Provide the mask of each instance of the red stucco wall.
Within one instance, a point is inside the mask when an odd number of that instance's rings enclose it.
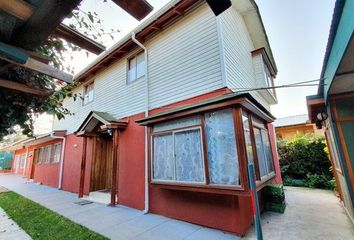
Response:
[[[223,195],[206,193],[190,192],[174,190],[170,190],[157,187],[150,187],[150,211],[153,213],[159,214],[178,219],[199,224],[206,226],[236,233],[240,235],[244,234],[251,225],[253,221],[251,210],[251,204],[250,197],[243,197],[227,195]]]
[[[60,163],[54,163],[50,162],[52,163],[41,163],[39,164],[35,163],[34,170],[34,179],[33,177],[34,182],[36,182],[44,184],[48,186],[54,187],[58,187],[58,181],[59,175]],[[40,144],[33,146],[32,147],[32,157],[31,162],[34,156],[34,149],[39,149],[40,147],[44,147],[51,144],[52,146],[52,150],[51,154],[53,155],[54,147],[53,149],[53,144],[55,144],[63,141],[59,139],[55,139],[55,140],[50,141]],[[28,169],[28,174],[30,174],[30,169]]]
[[[19,166],[17,170],[16,169],[17,162],[16,161],[16,155],[19,155],[26,154],[26,150],[24,147],[23,149],[19,149],[14,151],[14,159],[12,163],[12,172],[14,173],[18,173],[16,174],[22,175],[24,170],[25,169],[21,168],[20,163],[20,158],[19,161]]]
[[[145,146],[145,127],[140,126],[134,122],[144,117],[143,113],[124,119],[129,121],[128,127],[120,133],[119,146],[119,161],[118,184],[118,203],[124,205],[142,210],[144,209],[145,195]]]
[[[64,159],[63,180],[62,185],[62,189],[66,191],[75,192],[77,193],[79,190],[80,175],[80,171],[82,151],[82,147],[83,139],[75,136],[71,134],[66,137],[66,143]]]

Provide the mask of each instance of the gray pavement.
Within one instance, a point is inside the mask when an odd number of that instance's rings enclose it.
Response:
[[[0,174],[0,186],[3,186],[24,196],[64,216],[73,221],[82,225],[111,239],[124,240],[133,239],[138,240],[238,240],[239,238],[232,234],[181,221],[176,220],[153,214],[144,214],[140,211],[122,206],[110,207],[100,204],[94,203],[82,206],[74,203],[79,201],[77,194],[62,191],[42,185],[38,185],[34,183],[26,183],[26,179],[22,178],[21,176],[9,174]]]
[[[12,220],[9,217],[1,207],[0,209],[0,240],[31,240],[32,238],[24,231]]]
[[[354,227],[338,199],[332,191],[294,187],[286,187],[285,191],[287,206],[284,214],[265,212],[262,216],[263,235],[265,240],[324,240],[354,240]],[[251,229],[244,239],[255,239],[254,229]]]

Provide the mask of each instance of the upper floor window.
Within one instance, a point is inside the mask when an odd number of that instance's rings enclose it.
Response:
[[[264,66],[265,71],[264,71],[266,83],[268,87],[273,87],[273,80],[267,65],[265,63]]]
[[[145,74],[145,62],[144,53],[142,52],[137,55],[133,57],[128,60],[128,76],[127,83],[129,83],[133,82],[141,77],[143,77]]]
[[[89,84],[84,87],[84,95],[83,104],[85,105],[93,101],[94,93],[94,84],[93,82]]]

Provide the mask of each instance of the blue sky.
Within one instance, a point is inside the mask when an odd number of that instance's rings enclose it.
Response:
[[[278,74],[275,80],[275,85],[280,85],[315,79],[319,78],[328,37],[330,24],[335,0],[256,0],[259,7],[266,30],[278,68]],[[106,46],[110,46],[139,24],[140,23],[130,16],[110,1],[103,3],[103,0],[85,0],[82,4],[82,8],[86,11],[96,11],[103,20],[103,23],[106,29],[114,28],[118,28],[121,32],[115,36],[114,42],[108,37],[103,39]],[[317,93],[317,87],[303,87],[297,88],[277,89],[278,103],[277,105],[272,106],[272,113],[277,117],[283,117],[287,116],[307,113],[305,97]],[[81,69],[95,58],[92,55],[88,58],[80,56],[74,58],[76,71]],[[168,2],[168,0],[148,0],[154,7],[154,12]]]

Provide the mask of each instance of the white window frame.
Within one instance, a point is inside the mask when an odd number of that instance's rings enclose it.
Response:
[[[84,86],[83,95],[83,104],[84,106],[90,104],[88,103],[92,103],[94,100],[94,91],[95,87],[94,85],[94,81],[91,81],[91,82],[87,84]],[[88,91],[88,88],[91,87],[92,85],[92,89]],[[92,96],[91,98],[90,100],[90,96]]]
[[[146,73],[146,60],[144,56],[144,52],[142,51],[132,56],[127,59],[127,72],[126,77],[127,75],[126,85],[131,84],[144,77],[145,77]],[[144,60],[144,73],[143,75],[138,77],[137,75],[138,73],[138,64],[137,59],[138,61],[138,56],[143,56]],[[135,77],[132,79],[130,79],[130,68],[131,64],[130,64],[134,59],[135,61]]]
[[[51,159],[52,149],[52,145],[46,145],[44,149],[44,162],[45,164],[49,164]],[[47,152],[49,152],[49,155],[47,155]],[[48,160],[47,158],[48,156]],[[47,150],[48,149],[50,150]]]
[[[266,131],[268,136],[269,142],[271,145],[270,139],[269,130],[257,122],[253,121],[252,123],[253,127],[259,130],[261,135],[261,143],[263,154],[265,157],[265,163],[267,174],[262,176],[261,175],[260,171],[259,170],[260,177],[262,182],[267,180],[268,179],[269,179],[275,175],[275,171],[274,160],[273,156],[270,157],[272,157],[273,170],[272,172],[268,172],[268,165],[267,156],[265,148],[264,141],[262,133],[262,131]],[[260,159],[257,151],[257,155],[258,165],[260,165]],[[255,142],[256,140],[256,136],[254,136],[255,138]],[[270,150],[272,150],[271,148]],[[271,154],[272,155],[272,151]]]
[[[24,169],[25,167],[26,158],[26,154],[21,154],[20,157],[20,169]]]
[[[205,160],[204,151],[203,152],[204,146],[202,132],[202,127],[200,126],[194,126],[190,127],[187,127],[182,129],[172,130],[163,131],[151,134],[151,167],[151,179],[152,183],[173,183],[184,184],[197,185],[206,184]],[[176,167],[175,139],[175,133],[182,132],[190,131],[191,130],[199,130],[200,137],[201,143],[201,149],[202,167],[204,179],[204,181],[200,182],[189,181],[167,180],[158,179],[154,179],[154,171],[153,173],[154,167],[154,137],[157,136],[161,136],[165,135],[172,134],[173,138],[173,145],[174,163]],[[176,168],[175,166],[173,176],[175,180],[176,178]]]
[[[58,163],[60,161],[61,149],[61,143],[57,143],[53,145],[54,152],[53,157],[53,163]],[[57,153],[57,146],[59,150],[58,151]]]

